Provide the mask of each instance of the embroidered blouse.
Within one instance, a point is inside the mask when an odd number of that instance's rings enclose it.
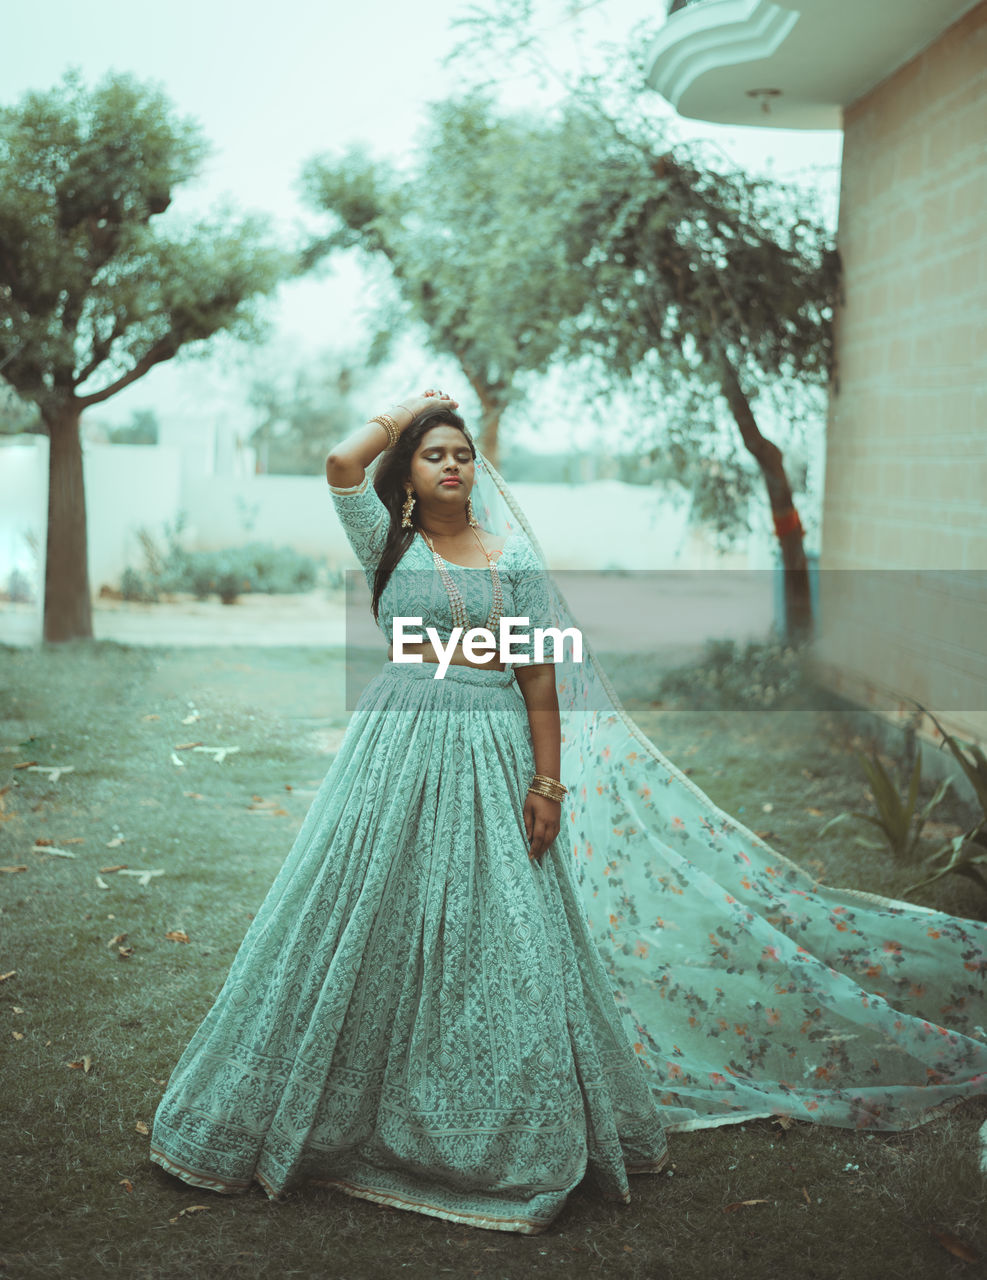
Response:
[[[444,644],[448,642],[454,626],[451,601],[423,537],[417,535],[392,573],[382,593],[379,605],[378,627],[391,644],[394,617],[422,618],[421,626],[406,624],[405,635],[410,639],[415,635],[425,636],[425,628],[433,627]],[[516,527],[508,536],[495,563],[501,580],[503,617],[528,617],[528,624],[512,624],[512,652],[535,660],[534,628],[554,625],[545,570],[524,531]],[[386,541],[390,516],[367,474],[360,485],[344,488],[329,485],[332,499],[348,539],[372,592],[376,569]],[[493,585],[489,567],[462,566],[446,561],[449,574],[463,598],[470,627],[486,627],[493,600]],[[544,660],[551,661],[553,650],[550,639],[544,647]]]

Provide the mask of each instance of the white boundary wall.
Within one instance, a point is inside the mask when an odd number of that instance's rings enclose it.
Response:
[[[181,450],[168,446],[113,445],[89,442],[84,445],[91,587],[96,594],[104,584],[117,587],[125,566],[144,566],[137,531],[144,527],[161,541],[166,527],[187,513],[182,542],[191,548],[218,549],[256,541],[292,546],[334,566],[353,567],[356,563],[336,516],[324,477],[278,476],[183,476]],[[582,485],[519,483],[510,485],[556,569],[772,568],[774,548],[753,539],[745,549],[721,557],[701,532],[686,530],[687,501],[654,488],[608,480]],[[14,566],[33,576],[43,564],[47,497],[48,438],[32,436],[0,449],[0,588],[4,588]]]

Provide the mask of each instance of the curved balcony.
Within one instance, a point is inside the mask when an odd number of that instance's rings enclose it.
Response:
[[[770,0],[671,0],[667,20],[650,50],[648,83],[685,117],[727,124],[803,129],[840,129],[843,109],[894,72],[976,4],[978,0],[820,0],[802,0],[798,5]]]

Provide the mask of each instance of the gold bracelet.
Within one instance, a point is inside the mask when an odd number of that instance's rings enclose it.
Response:
[[[550,778],[545,775],[535,774],[528,790],[545,797],[560,802],[569,791],[559,780]]]
[[[560,788],[563,793],[566,793],[568,789],[562,784],[560,780],[539,773],[535,773],[532,779],[546,783],[553,787]]]
[[[544,796],[546,800],[554,800],[558,804],[562,804],[562,796],[553,791],[543,790],[542,785],[534,781],[528,789],[531,795]]]
[[[387,433],[388,439],[387,449],[392,449],[396,444],[400,436],[400,432],[396,422],[390,415],[383,413],[370,418],[368,421],[381,425]]]

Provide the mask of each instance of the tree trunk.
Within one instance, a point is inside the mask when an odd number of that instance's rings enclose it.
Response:
[[[502,407],[494,402],[483,402],[482,407],[481,423],[482,439],[482,451],[486,457],[495,468],[499,469],[499,423],[503,412]]]
[[[779,448],[763,436],[758,427],[749,402],[741,386],[734,367],[721,348],[716,354],[720,386],[736,421],[745,446],[758,463],[765,481],[783,562],[785,588],[784,592],[787,636],[795,644],[811,641],[813,634],[813,620],[807,562],[805,557],[802,528],[784,467],[783,456]]]
[[[496,388],[486,383],[482,377],[475,372],[461,355],[456,356],[465,375],[481,404],[481,435],[480,448],[484,455],[495,468],[499,469],[499,424],[505,406],[502,397],[497,394]]]
[[[47,534],[44,610],[44,641],[50,643],[93,637],[88,568],[86,507],[80,429],[81,409],[73,397],[46,416],[50,442]]]

